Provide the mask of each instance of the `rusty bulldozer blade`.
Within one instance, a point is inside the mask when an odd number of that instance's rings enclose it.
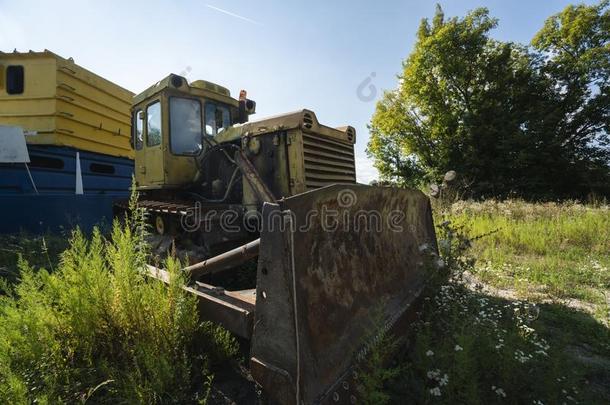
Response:
[[[379,323],[388,329],[404,316],[422,291],[430,270],[426,267],[426,251],[437,252],[436,242],[429,199],[419,191],[358,185],[333,185],[282,200],[276,204],[265,204],[262,215],[264,225],[261,236],[257,281],[256,313],[251,346],[251,371],[254,378],[273,399],[281,403],[354,403],[359,400],[350,369],[358,357],[367,350],[367,339]]]
[[[232,291],[198,282],[183,288],[198,297],[201,317],[220,323],[238,336],[251,340],[250,365],[252,376],[271,399],[281,404],[358,403],[358,394],[352,371],[358,360],[363,358],[381,328],[386,332],[400,322],[401,326],[409,321],[408,317],[433,270],[430,264],[437,252],[436,241],[429,200],[422,192],[411,190],[350,184],[329,186],[263,205],[260,239],[184,269],[194,275],[214,272],[259,255],[256,289]],[[168,278],[166,271],[149,266],[149,274],[166,282]]]

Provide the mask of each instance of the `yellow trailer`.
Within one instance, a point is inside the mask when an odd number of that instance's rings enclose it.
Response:
[[[130,110],[133,93],[77,65],[72,58],[66,59],[46,50],[42,52],[0,52],[0,124],[19,126],[30,135],[26,138],[28,144],[64,146],[72,147],[80,150],[134,159],[134,152],[130,145]]]

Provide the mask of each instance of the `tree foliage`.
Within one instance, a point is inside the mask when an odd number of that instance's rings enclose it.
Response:
[[[405,59],[397,90],[385,92],[370,123],[371,136],[368,152],[384,180],[404,185],[418,186],[438,178],[444,171],[455,170],[470,181],[468,192],[474,197],[518,195],[532,198],[581,197],[591,191],[605,194],[609,192],[608,113],[609,21],[608,0],[594,6],[570,6],[557,15],[550,17],[535,38],[531,47],[492,39],[489,33],[499,24],[485,8],[476,9],[464,17],[447,19],[439,5],[431,23],[423,18],[418,31],[414,51]]]

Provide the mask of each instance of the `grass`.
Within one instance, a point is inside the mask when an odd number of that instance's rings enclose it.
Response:
[[[512,289],[521,297],[536,300],[550,299],[559,300],[578,300],[593,310],[598,319],[607,323],[610,295],[610,206],[593,207],[572,203],[529,204],[519,201],[498,202],[487,201],[483,203],[459,203],[452,206],[448,216],[454,223],[466,226],[471,235],[489,235],[473,242],[472,254],[477,258],[477,264],[473,272],[479,280],[496,287]]]
[[[142,272],[148,252],[144,241],[143,222],[140,218],[129,219],[123,226],[116,221],[108,240],[96,230],[89,239],[77,231],[71,236],[68,249],[62,253],[53,271],[34,269],[23,258],[19,262],[19,280],[16,284],[3,283],[3,294],[0,298],[0,403],[26,404],[31,403],[204,403],[209,395],[215,366],[235,358],[238,343],[225,330],[208,323],[201,323],[198,318],[195,298],[181,288],[184,282],[179,261],[169,258],[165,264],[171,275],[169,286],[148,278]]]
[[[70,235],[55,234],[35,235],[24,233],[16,234],[0,235],[0,277],[11,283],[15,282],[19,275],[19,262],[20,258],[26,261],[34,268],[46,268],[52,270],[58,266],[60,258],[60,254],[67,248]]]
[[[408,344],[397,350],[386,341],[376,348],[376,358],[394,359],[382,367],[384,373],[373,367],[361,376],[361,388],[367,403],[464,403],[468,404],[511,403],[547,404],[562,403],[604,404],[610,402],[610,331],[608,327],[610,237],[610,211],[608,207],[589,207],[571,203],[559,204],[530,204],[519,201],[460,202],[436,214],[439,247],[447,266],[448,277],[431,286],[418,318],[411,330]]]
[[[480,203],[459,202],[436,214],[439,244],[449,276],[431,287],[405,345],[398,345],[389,334],[382,337],[359,374],[364,403],[533,403],[610,403],[610,331],[608,323],[610,248],[610,208],[575,204],[530,204],[518,201]],[[164,265],[173,275],[169,288],[142,275],[141,270],[148,253],[141,230],[141,219],[135,218],[122,227],[115,223],[112,234],[104,238],[98,231],[88,238],[77,232],[67,241],[61,237],[4,236],[0,257],[3,279],[0,297],[0,403],[116,402],[121,403],[204,403],[208,397],[214,374],[221,374],[236,357],[237,343],[226,331],[197,319],[194,300],[181,289],[180,263],[170,258]]]

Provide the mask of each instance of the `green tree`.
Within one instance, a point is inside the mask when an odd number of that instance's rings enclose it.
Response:
[[[558,109],[558,100],[564,93],[556,78],[546,70],[555,57],[541,52],[535,53],[523,45],[493,40],[488,33],[498,25],[485,8],[476,9],[464,17],[446,19],[439,5],[431,25],[427,19],[422,19],[413,53],[404,61],[398,89],[384,94],[370,123],[371,136],[368,151],[383,179],[403,185],[419,185],[437,178],[447,170],[454,170],[472,181],[468,191],[473,196],[506,196],[513,192],[528,197],[550,197],[570,194],[573,190],[565,187],[557,173],[566,173],[577,157],[589,165],[578,165],[578,173],[586,173],[581,184],[592,185],[583,181],[595,165],[598,175],[603,174],[604,153],[601,141],[580,143],[578,149],[566,146],[574,133],[567,129],[558,132],[558,125],[568,118],[569,109]],[[599,21],[597,31],[603,31],[603,23]]]
[[[610,11],[609,0],[604,0],[595,5],[570,5],[561,12],[547,19],[542,29],[537,33],[532,42],[535,49],[539,51],[544,62],[541,68],[541,73],[550,78],[551,102],[545,112],[546,125],[552,127],[544,129],[554,131],[556,140],[560,145],[554,147],[564,163],[561,172],[555,173],[559,176],[557,185],[565,194],[569,188],[576,187],[582,193],[592,190],[610,195],[610,178],[608,167],[610,160]]]

